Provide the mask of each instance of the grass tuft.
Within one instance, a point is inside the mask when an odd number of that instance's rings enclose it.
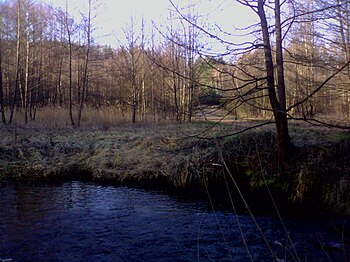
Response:
[[[297,205],[301,203],[318,201],[319,206],[329,207],[334,211],[350,214],[350,143],[345,139],[333,139],[338,135],[325,130],[319,129],[311,130],[310,127],[298,126],[294,127],[291,134],[295,148],[294,155],[290,160],[284,173],[280,174],[278,169],[275,146],[275,134],[269,126],[237,135],[218,139],[208,139],[214,137],[221,137],[247,127],[248,123],[235,123],[235,125],[215,125],[201,123],[177,125],[169,123],[165,125],[139,125],[133,126],[125,124],[103,127],[110,119],[103,120],[95,125],[84,120],[85,127],[76,129],[56,123],[55,117],[59,118],[61,111],[51,120],[38,113],[38,119],[46,119],[28,126],[14,125],[10,127],[1,127],[0,138],[0,180],[29,181],[43,180],[47,181],[79,178],[125,185],[169,187],[176,190],[199,188],[220,194],[226,186],[227,173],[222,163],[221,154],[233,177],[247,194],[251,194],[257,205],[269,200],[260,196],[266,185],[276,193],[281,201],[289,201],[287,205]],[[197,134],[201,134],[202,139],[198,139]]]

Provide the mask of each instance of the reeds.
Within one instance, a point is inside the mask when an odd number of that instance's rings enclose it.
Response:
[[[131,125],[131,115],[126,110],[122,111],[118,108],[112,107],[102,107],[98,108],[92,107],[85,107],[82,113],[80,128],[85,128],[103,130],[107,130],[111,128],[120,126]],[[18,111],[15,113],[15,117],[12,126],[16,126],[30,128],[38,128],[50,130],[70,128],[71,126],[68,109],[63,107],[46,107],[36,109],[35,119],[26,124],[24,120],[24,112]],[[150,115],[143,115],[142,118],[137,121],[136,125],[149,125],[155,123],[159,123],[170,122],[165,120],[158,116]],[[77,110],[73,110],[73,118],[75,122],[77,122],[78,112]]]

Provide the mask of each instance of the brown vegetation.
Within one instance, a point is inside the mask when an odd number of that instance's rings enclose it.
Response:
[[[213,34],[209,28],[201,27],[201,15],[195,15],[193,6],[186,12],[173,3],[169,16],[169,25],[165,26],[160,38],[145,35],[143,19],[139,27],[134,19],[124,29],[125,44],[114,48],[97,45],[93,40],[95,6],[91,0],[83,21],[75,21],[69,12],[68,1],[65,11],[31,0],[10,0],[0,3],[0,108],[2,124],[0,150],[0,175],[3,180],[33,181],[87,178],[111,183],[151,186],[157,184],[175,189],[197,189],[220,193],[227,180],[230,187],[234,187],[233,179],[249,195],[256,194],[252,201],[264,200],[259,194],[266,195],[266,185],[272,188],[282,201],[308,207],[329,206],[336,210],[350,215],[349,134],[324,128],[316,129],[304,124],[297,126],[295,120],[336,128],[349,129],[350,107],[349,87],[350,83],[349,34],[350,3],[335,1],[255,1],[247,0],[237,1],[256,13],[261,23],[247,27],[247,34],[255,37],[255,41],[238,44],[224,40],[217,29]],[[228,125],[203,123],[187,124],[201,118],[200,113],[220,110],[219,119],[230,119]],[[214,55],[202,40],[208,37],[218,41],[228,53]],[[203,115],[203,119],[213,119],[217,116],[211,112]],[[275,130],[260,119],[267,119],[276,124]],[[259,119],[254,130],[254,124],[243,120]],[[181,26],[177,26],[176,20],[181,20]],[[322,33],[332,31],[328,37]]]
[[[129,126],[120,124],[106,129],[104,125],[87,127],[87,123],[81,122],[85,129],[74,129],[66,127],[36,125],[24,126],[19,125],[15,128],[2,128],[0,138],[0,173],[1,181],[33,182],[54,182],[75,179],[86,179],[104,183],[166,189],[196,194],[201,192],[205,195],[207,190],[212,194],[227,198],[226,181],[234,193],[233,178],[245,195],[251,202],[267,208],[271,204],[266,191],[267,185],[281,205],[309,208],[329,208],[333,212],[349,215],[350,211],[350,137],[348,133],[336,133],[303,125],[291,124],[291,131],[295,147],[293,159],[289,161],[284,175],[280,176],[276,158],[275,137],[272,127],[265,127],[238,135],[224,138],[213,139],[244,128],[252,123],[221,124],[214,126],[209,123],[197,123],[185,125],[172,124],[158,125]],[[197,134],[202,134],[203,139],[198,139]],[[230,170],[224,169],[225,163]],[[221,154],[225,162],[222,162]],[[232,174],[230,178],[228,171]]]

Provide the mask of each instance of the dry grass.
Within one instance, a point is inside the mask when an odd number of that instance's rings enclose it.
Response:
[[[111,114],[110,112],[95,112],[97,118],[102,114],[106,114],[106,120],[93,124],[88,124],[89,128],[72,129],[71,127],[58,124],[57,120],[63,117],[62,111],[54,110],[49,118],[49,110],[42,115],[38,113],[38,122],[25,126],[16,125],[11,128],[4,129],[1,133],[0,154],[0,173],[20,179],[27,176],[31,178],[38,176],[49,177],[62,173],[69,173],[77,169],[89,171],[96,180],[112,180],[122,182],[126,180],[141,180],[160,177],[177,187],[184,187],[193,181],[202,178],[202,174],[208,174],[213,166],[213,162],[217,162],[217,152],[214,141],[199,140],[192,137],[209,130],[211,135],[218,136],[232,131],[232,127],[220,125],[210,129],[211,125],[200,123],[193,125],[160,124],[137,126],[122,124],[101,128],[101,123],[106,124]],[[32,173],[35,166],[35,174]],[[84,121],[85,125],[90,122]]]
[[[85,107],[82,113],[81,122],[81,128],[95,129],[102,130],[107,130],[116,127],[130,125],[131,127],[131,116],[128,112],[112,107],[99,108]],[[35,120],[27,124],[25,124],[23,112],[16,112],[13,126],[16,126],[30,128],[39,128],[49,130],[54,130],[70,128],[71,124],[69,116],[69,112],[67,108],[55,107],[47,107],[43,108],[37,108]],[[148,115],[143,116],[142,121],[137,118],[137,125],[149,125],[153,123],[167,123],[171,120],[162,119],[160,116]],[[78,110],[73,110],[73,118],[76,124],[77,122],[78,114]]]
[[[112,110],[99,110],[89,113],[89,119],[83,117],[83,127],[75,130],[62,120],[67,118],[65,110],[52,109],[52,111],[38,112],[38,121],[25,126],[18,123],[10,127],[0,127],[0,180],[8,179],[20,181],[74,179],[77,175],[104,182],[135,185],[147,185],[158,184],[175,188],[201,187],[217,183],[224,183],[224,169],[219,154],[220,150],[236,179],[251,189],[260,189],[267,183],[279,192],[286,191],[289,197],[297,203],[316,198],[345,213],[350,214],[349,178],[350,174],[349,133],[335,133],[329,130],[291,123],[291,134],[296,151],[283,178],[279,177],[274,148],[275,138],[273,125],[222,139],[198,139],[198,135],[202,137],[220,137],[244,129],[257,122],[236,122],[230,125],[222,124],[199,123],[179,125],[168,123],[133,125],[127,124],[115,116],[116,112]]]

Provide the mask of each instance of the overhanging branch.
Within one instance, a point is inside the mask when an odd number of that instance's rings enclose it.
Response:
[[[317,93],[331,80],[347,67],[350,65],[350,60],[339,69],[331,75],[322,83],[312,92],[307,96],[303,99],[294,104],[287,109],[287,113],[288,112],[292,109],[304,103],[310,99]]]

